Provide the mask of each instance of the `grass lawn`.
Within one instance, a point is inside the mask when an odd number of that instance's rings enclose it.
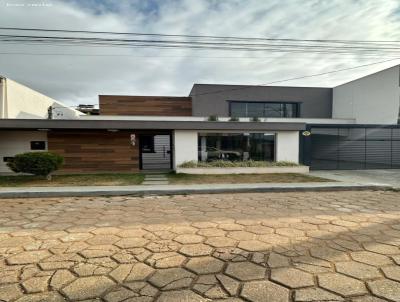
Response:
[[[289,173],[279,174],[240,174],[218,175],[205,175],[183,174],[184,173],[178,174],[171,173],[168,175],[170,184],[203,184],[226,183],[230,184],[249,183],[285,183],[308,182],[328,182],[333,181],[327,179],[311,176],[304,174]]]
[[[42,177],[25,175],[13,176],[0,176],[0,187],[47,186],[95,186],[134,185],[141,184],[144,178],[144,174],[137,174],[134,173],[130,174],[82,174],[60,175],[53,175],[52,180],[48,181]]]

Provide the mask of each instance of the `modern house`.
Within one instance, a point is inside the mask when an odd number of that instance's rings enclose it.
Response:
[[[61,172],[68,173],[114,172],[131,172],[154,169],[174,169],[185,161],[236,160],[248,160],[289,161],[308,165],[313,169],[343,169],[400,168],[400,129],[398,124],[400,103],[400,69],[398,65],[333,88],[293,87],[195,84],[187,97],[99,95],[99,115],[84,115],[49,98],[34,98],[38,93],[2,77],[0,92],[0,172],[10,172],[6,165],[7,160],[18,153],[34,150],[48,150],[64,156],[65,164]],[[10,93],[16,85],[28,90],[21,100],[21,92]]]

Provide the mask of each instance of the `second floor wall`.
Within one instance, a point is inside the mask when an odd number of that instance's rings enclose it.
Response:
[[[280,117],[278,113],[298,111],[296,117],[289,113],[287,117],[316,118],[332,118],[332,88],[290,87],[262,86],[224,85],[194,84],[190,96],[192,99],[192,112],[194,116],[207,116],[214,115],[222,117],[226,117],[235,115],[245,117],[263,116],[270,117]],[[264,107],[262,103],[266,103]]]

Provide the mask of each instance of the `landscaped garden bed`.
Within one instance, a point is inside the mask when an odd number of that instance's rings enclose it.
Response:
[[[218,161],[204,162],[198,162],[192,161],[183,163],[176,169],[176,173],[195,174],[203,175],[207,174],[259,174],[300,173],[309,173],[309,167],[296,164],[296,163],[282,161],[280,162],[256,161],[248,160],[250,161],[232,161],[216,160]]]

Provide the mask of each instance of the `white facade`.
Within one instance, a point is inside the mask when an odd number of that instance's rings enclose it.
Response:
[[[186,130],[174,130],[174,170],[181,164],[188,161],[198,161],[198,131]],[[289,161],[295,163],[299,163],[299,131],[278,131],[270,133],[275,135],[275,148],[276,156],[275,154],[276,161]],[[230,133],[228,132],[238,133],[242,131],[216,131],[219,133]],[[201,131],[203,134],[211,131]]]
[[[276,148],[276,161],[287,161],[297,163],[299,163],[299,131],[280,131],[276,133],[276,142],[275,140]]]
[[[175,130],[173,135],[174,143],[173,141],[174,151],[173,153],[174,157],[174,161],[173,166],[175,168],[184,162],[191,161],[198,161],[198,132],[190,130]]]
[[[43,131],[0,131],[0,173],[12,173],[12,171],[7,167],[4,157],[12,157],[19,153],[32,152],[30,144],[31,141],[46,141],[46,151],[47,149],[47,132]]]
[[[0,87],[0,118],[23,119],[43,119],[48,117],[48,109],[51,105],[53,108],[53,119],[71,119],[76,118],[83,113],[68,107],[61,103],[53,99],[27,87],[7,78],[0,77],[1,82]]]
[[[333,88],[333,97],[332,118],[350,119],[354,118],[357,124],[397,124],[399,115],[400,101],[400,75],[399,66],[390,68],[347,83]]]

